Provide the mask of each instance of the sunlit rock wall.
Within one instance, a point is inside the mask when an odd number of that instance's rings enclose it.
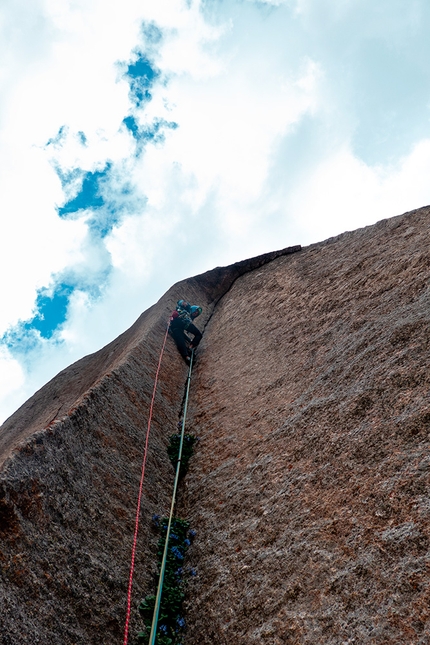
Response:
[[[217,306],[204,334],[193,382],[189,421],[201,440],[187,479],[183,511],[199,534],[190,554],[190,562],[199,573],[189,584],[187,645],[314,644],[430,644],[430,507],[429,496],[430,472],[430,364],[429,353],[430,294],[429,207],[310,246],[298,254],[280,258],[238,279]]]

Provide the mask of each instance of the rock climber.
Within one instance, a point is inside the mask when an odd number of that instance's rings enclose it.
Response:
[[[170,332],[174,339],[178,349],[181,355],[188,364],[190,361],[191,351],[198,346],[202,337],[202,334],[197,327],[193,324],[193,320],[199,316],[202,312],[202,307],[190,304],[186,301],[182,299],[177,302],[177,306],[171,317],[170,324]],[[187,334],[194,335],[192,342]]]

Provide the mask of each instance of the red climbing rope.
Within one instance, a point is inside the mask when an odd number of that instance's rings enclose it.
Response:
[[[156,372],[152,396],[149,413],[145,444],[140,483],[136,512],[134,536],[132,550],[127,599],[127,607],[125,624],[123,645],[127,645],[131,610],[132,583],[135,566],[135,558],[138,532],[142,493],[146,462],[148,449],[148,445],[153,409],[161,363],[168,334],[170,324],[169,320],[164,338]]]

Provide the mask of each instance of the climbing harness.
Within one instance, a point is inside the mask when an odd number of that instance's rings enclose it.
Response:
[[[155,377],[149,413],[144,452],[139,490],[137,504],[134,535],[132,549],[131,562],[127,598],[127,605],[123,645],[127,645],[128,641],[129,623],[130,621],[131,607],[132,585],[135,566],[135,560],[137,541],[143,484],[148,450],[148,445],[154,404],[158,380],[162,360],[169,330],[170,324],[169,318],[160,354]]]
[[[182,421],[181,436],[178,454],[173,492],[169,517],[166,534],[163,555],[160,569],[160,573],[156,597],[153,617],[149,641],[149,645],[155,645],[156,632],[158,621],[164,577],[166,565],[171,527],[176,499],[177,490],[179,479],[183,446],[187,411],[190,385],[194,353],[194,348],[191,354],[187,380],[185,401]]]

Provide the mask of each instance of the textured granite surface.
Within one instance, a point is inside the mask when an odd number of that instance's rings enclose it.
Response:
[[[424,209],[305,248],[301,253],[279,259],[238,279],[218,304],[206,330],[197,363],[190,409],[192,426],[201,439],[188,478],[183,510],[200,533],[190,557],[199,574],[190,587],[187,645],[264,643],[271,644],[430,644],[430,499],[430,393],[430,293],[429,208]]]
[[[84,358],[57,375],[6,421],[0,429],[0,639],[2,645],[40,644],[63,645],[122,643],[132,540],[148,413],[155,373],[169,315],[178,298],[185,297],[203,306],[204,312],[198,323],[203,328],[213,312],[217,302],[239,276],[297,248],[272,253],[212,271],[176,284],[127,331],[100,351]],[[134,585],[131,636],[141,627],[136,608],[140,599],[151,587],[154,572],[157,536],[152,529],[152,513],[166,513],[169,507],[174,475],[166,451],[169,434],[175,433],[180,413],[187,369],[169,336],[161,368],[148,453]]]
[[[429,207],[310,246],[295,254],[279,252],[213,271],[175,285],[126,332],[110,345],[65,370],[20,408],[0,429],[0,644],[71,645],[121,643],[135,506],[152,383],[169,312],[181,296],[204,306],[200,327],[205,330],[192,379],[189,425],[201,438],[180,495],[180,511],[198,532],[187,563],[198,571],[188,584],[186,645],[311,644],[430,645],[430,501],[430,426],[429,363],[430,276]],[[151,588],[157,537],[151,527],[151,515],[167,511],[174,476],[164,447],[180,416],[186,368],[169,338],[160,376],[144,491],[133,605],[131,635],[139,626],[136,607],[141,596]]]

